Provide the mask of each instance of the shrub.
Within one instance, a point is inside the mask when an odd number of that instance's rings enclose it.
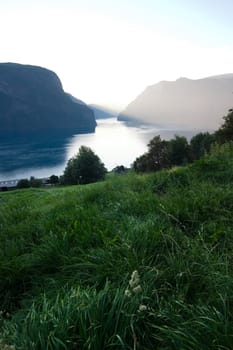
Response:
[[[30,186],[30,181],[27,179],[22,179],[18,181],[17,186],[18,189],[27,188],[31,187]]]

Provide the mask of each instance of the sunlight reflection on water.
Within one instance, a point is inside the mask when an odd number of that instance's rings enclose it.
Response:
[[[32,176],[39,177],[46,177],[53,174],[60,175],[63,173],[67,160],[77,153],[81,145],[89,146],[100,158],[109,171],[118,165],[122,165],[129,167],[137,157],[143,154],[147,149],[148,142],[156,135],[161,135],[161,139],[171,139],[175,134],[184,135],[189,139],[198,131],[178,130],[163,130],[148,126],[134,127],[128,127],[124,122],[120,122],[115,118],[101,119],[97,121],[98,125],[95,133],[78,135],[73,136],[63,143],[65,145],[55,145],[50,148],[44,145],[35,149],[28,143],[22,144],[22,149],[16,149],[15,145],[0,145],[0,156],[7,155],[9,159],[8,165],[10,170],[6,171],[2,166],[2,171],[0,171],[0,179],[18,179]],[[57,164],[54,164],[55,155],[57,158]],[[17,165],[13,162],[17,159]],[[63,159],[63,161],[58,161],[58,159]],[[9,164],[12,159],[12,164]]]
[[[107,120],[98,120],[98,126],[95,134],[77,135],[72,138],[71,141],[67,147],[67,157],[68,159],[73,156],[78,152],[80,146],[83,145],[90,147],[100,158],[108,169],[109,170],[113,169],[115,166],[119,165],[130,166],[137,156],[143,154],[146,150],[146,144],[147,144],[141,134],[140,128],[128,127],[122,122],[118,122],[114,117]],[[148,135],[148,140],[151,138]]]

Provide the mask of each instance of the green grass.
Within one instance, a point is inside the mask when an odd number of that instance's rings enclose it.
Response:
[[[233,349],[233,343],[233,145],[229,144],[214,149],[210,155],[191,165],[147,175],[128,174],[111,176],[104,182],[89,185],[58,188],[22,190],[0,194],[0,348],[12,343],[17,350],[76,349],[98,350],[107,349],[178,350]],[[140,274],[139,293],[135,293],[129,283],[132,273],[135,269]]]

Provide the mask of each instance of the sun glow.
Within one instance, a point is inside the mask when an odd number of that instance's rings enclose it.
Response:
[[[0,14],[0,31],[5,34],[1,36],[1,47],[0,60],[39,65],[50,69],[56,72],[60,78],[66,91],[88,103],[95,103],[107,105],[111,107],[121,108],[137,96],[147,86],[162,80],[174,80],[182,76],[193,78],[198,78],[232,71],[233,47],[225,44],[204,46],[201,40],[193,40],[195,29],[191,32],[188,20],[184,21],[181,26],[178,21],[174,22],[174,18],[177,13],[172,13],[170,7],[165,6],[163,12],[159,13],[162,7],[157,1],[153,5],[151,1],[146,1],[148,8],[141,8],[137,2],[129,13],[130,3],[125,5],[120,1],[118,7],[122,14],[110,10],[110,4],[102,0],[98,4],[94,1],[89,1],[85,3],[81,1],[54,2],[50,0],[36,5],[25,1],[19,6],[15,1],[13,6],[6,7]],[[190,32],[181,35],[184,25]],[[196,32],[201,31],[201,27],[196,27]],[[176,23],[177,31],[173,30]],[[139,12],[140,8],[144,17]],[[168,19],[165,17],[165,9]],[[208,29],[203,35],[207,35]],[[207,24],[211,25],[210,19]]]

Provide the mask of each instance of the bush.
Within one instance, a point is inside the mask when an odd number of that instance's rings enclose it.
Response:
[[[22,179],[18,181],[17,186],[18,189],[27,188],[31,187],[30,186],[30,181],[27,179]]]

